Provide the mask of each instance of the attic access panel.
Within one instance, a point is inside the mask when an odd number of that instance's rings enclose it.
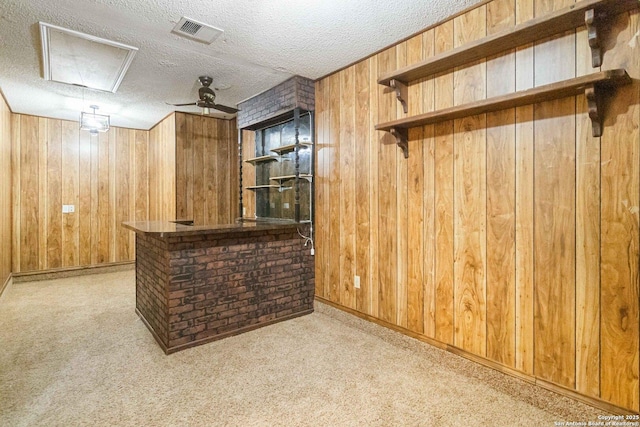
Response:
[[[138,49],[135,47],[49,24],[40,21],[40,28],[43,59],[43,78],[47,80],[76,85],[109,92],[116,92]]]

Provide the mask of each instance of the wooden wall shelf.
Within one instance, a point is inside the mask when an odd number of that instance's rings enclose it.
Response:
[[[290,152],[295,150],[296,144],[288,144],[290,145],[286,145],[270,149],[270,151],[272,151],[277,153],[281,155],[285,153]],[[314,144],[311,142],[299,142],[300,149],[301,148],[305,148],[310,147]]]
[[[602,120],[601,101],[602,97],[613,92],[616,87],[631,83],[631,79],[623,68],[599,72],[576,78],[517,92],[440,110],[383,123],[376,125],[376,130],[388,131],[393,134],[397,141],[398,146],[402,148],[408,158],[408,129],[413,127],[422,126],[484,113],[490,112],[582,94],[586,95],[589,106],[589,115],[592,120],[593,136],[598,137],[602,134],[601,120]]]
[[[244,160],[246,163],[250,163],[254,165],[258,163],[273,161],[277,161],[279,160],[279,156],[273,155],[264,155],[266,156],[262,156],[251,158]]]
[[[295,175],[286,175],[284,176],[278,176],[270,177],[270,180],[282,182],[295,179]],[[309,174],[300,174],[299,177],[301,179],[305,179],[309,181],[310,182],[312,181],[313,175]]]
[[[589,32],[589,43],[592,50],[593,67],[600,67],[602,58],[598,33],[598,25],[607,17],[638,8],[640,4],[639,0],[582,0],[570,6],[518,25],[511,29],[505,30],[432,57],[426,60],[383,75],[379,79],[377,83],[395,88],[399,99],[403,104],[406,114],[406,85],[410,82],[468,63],[493,55],[551,36],[585,25]]]
[[[273,188],[280,188],[280,185],[270,184],[272,185],[261,185],[249,186],[245,187],[245,189],[252,190],[264,189]]]

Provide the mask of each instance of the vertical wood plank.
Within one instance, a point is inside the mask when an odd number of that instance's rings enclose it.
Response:
[[[168,172],[162,175],[163,189],[162,208],[163,218],[171,220],[177,218],[177,195],[176,191],[177,173],[177,152],[178,118],[176,114],[175,116],[167,121],[166,126],[164,130],[165,134],[164,139],[164,150],[163,161],[164,165],[163,170]]]
[[[434,129],[435,143],[435,226],[436,238],[435,245],[437,254],[435,270],[436,290],[436,339],[444,343],[454,344],[454,184],[453,121],[436,124]],[[453,106],[453,72],[445,72],[435,76],[434,107],[440,109]],[[453,19],[435,27],[435,54],[454,48],[453,35],[454,28]]]
[[[241,216],[241,212],[239,212],[239,170],[238,134],[237,125],[237,121],[235,118],[231,120],[225,120],[227,131],[227,139],[229,146],[229,161],[231,166],[229,176],[230,180],[229,187],[230,201],[229,205],[228,222],[233,223],[237,218]]]
[[[129,162],[130,155],[129,138],[129,129],[121,128],[116,129],[116,162],[115,185],[116,207],[116,213],[114,233],[116,240],[116,244],[115,261],[123,261],[128,259],[129,255],[129,231],[121,226],[121,222],[129,220],[129,191],[130,187]]]
[[[223,121],[218,123],[217,128],[218,131],[216,140],[217,150],[216,180],[217,184],[216,188],[217,192],[218,218],[217,217],[218,224],[223,224],[232,221],[229,214],[230,194],[230,178],[227,171],[229,162],[230,150],[228,139],[228,135]]]
[[[339,150],[340,144],[340,74],[338,73],[329,77],[328,81],[330,94],[328,98],[329,106],[329,138],[330,150],[328,153],[330,157],[328,165],[331,174],[329,185],[329,196],[330,204],[329,208],[330,216],[330,222],[329,227],[330,233],[328,245],[330,258],[328,275],[329,295],[330,300],[334,302],[339,302],[341,295],[341,288],[340,255],[339,250],[334,249],[340,247],[340,238],[341,234],[340,225],[340,154]]]
[[[38,237],[39,246],[38,251],[38,269],[43,270],[47,269],[47,248],[48,238],[47,215],[47,154],[48,120],[44,118],[39,118],[38,123],[39,127],[38,134],[38,145],[39,149],[38,156],[39,170],[38,174],[39,180],[38,197],[38,220],[39,224]]]
[[[314,265],[315,269],[315,296],[325,297],[324,291],[325,287],[323,271],[326,270],[325,266],[325,237],[327,212],[325,210],[325,199],[326,183],[324,151],[325,147],[324,132],[325,128],[324,123],[325,110],[324,91],[324,87],[326,83],[326,79],[322,79],[315,82],[315,121],[316,125],[313,131],[315,165],[314,178],[314,198],[313,202],[314,206],[314,233],[315,261]]]
[[[455,346],[482,356],[486,355],[486,147],[486,115],[477,115],[454,121],[454,144],[455,262],[454,272],[455,282]],[[486,65],[482,61],[463,69],[457,69],[454,73],[454,101],[456,105],[485,98]],[[457,46],[484,36],[486,32],[486,7],[480,7],[454,19],[454,39]]]
[[[117,167],[117,132],[109,132],[109,184],[109,196],[110,208],[108,220],[110,225],[109,244],[109,262],[116,262],[117,246],[117,236],[118,232],[116,219],[118,206],[116,190],[117,188],[116,176],[118,168]]]
[[[425,196],[424,191],[424,144],[422,128],[413,128],[409,130],[410,157],[405,160],[407,164],[407,207],[406,211],[407,219],[407,283],[406,287],[407,299],[407,328],[418,333],[424,333],[424,236],[424,216],[423,201]],[[423,35],[417,35],[407,41],[407,64],[413,64],[423,59]],[[422,82],[417,82],[409,86],[409,115],[419,114],[422,109]]]
[[[47,266],[49,269],[58,268],[62,266],[62,183],[62,126],[61,120],[47,119],[47,128],[48,132],[47,139],[47,189],[46,193],[47,207]]]
[[[379,187],[379,178],[378,176],[380,141],[381,134],[375,130],[375,124],[378,123],[378,110],[379,100],[378,96],[379,86],[377,83],[378,69],[378,54],[368,58],[370,75],[369,100],[370,104],[369,121],[369,163],[370,179],[369,196],[370,222],[370,238],[369,242],[370,252],[370,287],[369,314],[375,316],[379,316],[379,298],[380,286],[379,263],[379,201],[378,197]]]
[[[396,187],[397,191],[395,215],[396,218],[397,260],[396,264],[397,268],[396,288],[397,302],[396,324],[402,327],[407,327],[408,319],[408,270],[407,266],[408,258],[408,219],[409,215],[408,204],[408,163],[400,149],[395,149],[396,177]],[[407,60],[407,42],[403,42],[396,45],[396,67],[399,68],[406,66]],[[396,109],[396,117],[402,117],[406,115],[401,104],[394,100]]]
[[[90,216],[91,220],[90,229],[90,263],[94,265],[98,264],[99,230],[99,213],[98,209],[99,193],[99,137],[94,137],[89,139],[90,147],[90,178],[91,183],[90,204]]]
[[[340,72],[340,135],[339,139],[340,165],[339,173],[341,178],[339,183],[340,191],[340,266],[340,304],[350,308],[356,308],[356,295],[354,287],[355,263],[355,182],[356,178],[355,169],[356,162],[355,157],[354,137],[355,117],[355,67],[350,67]]]
[[[185,172],[190,169],[187,145],[189,144],[187,131],[188,133],[187,120],[189,115],[181,113],[175,113],[175,142],[176,174],[175,178],[176,182],[176,218],[186,219],[190,218],[187,206],[187,200],[189,192],[189,183]]]
[[[192,217],[195,224],[202,225],[207,224],[204,213],[205,209],[205,204],[211,203],[215,203],[215,199],[211,200],[205,198],[205,163],[211,159],[205,157],[205,140],[203,134],[203,128],[206,120],[201,117],[191,116],[193,119],[192,134],[187,137],[192,140],[193,148],[193,166],[191,170],[185,171],[185,173],[193,175],[193,213]],[[227,162],[227,167],[231,166]]]
[[[184,204],[182,208],[185,216],[182,218],[191,219],[194,217],[194,160],[194,148],[195,142],[193,138],[195,122],[197,118],[190,114],[185,114],[185,132],[182,150],[183,150],[184,162],[182,165],[182,171],[176,170],[176,173],[181,174],[185,182],[185,192],[183,200]]]
[[[591,121],[588,115],[588,106],[585,96],[577,96],[576,101],[576,247],[576,373],[575,387],[581,393],[594,397],[600,397],[600,214],[600,165],[601,161],[600,150],[600,138],[592,137]],[[576,75],[584,75],[595,71],[592,66],[586,28],[577,30],[576,49]]]
[[[62,214],[62,266],[65,267],[78,265],[79,253],[78,243],[79,239],[79,219],[78,188],[79,178],[78,173],[79,151],[79,130],[76,122],[62,121],[61,129],[62,135],[62,203],[75,206],[75,212]]]
[[[249,218],[256,218],[255,197],[255,192],[250,190],[243,190],[243,206],[245,210],[242,216]],[[243,135],[243,160],[255,156],[255,132],[251,131],[242,131]],[[243,187],[251,186],[256,184],[256,174],[255,167],[248,163],[243,163]],[[213,148],[210,144],[207,147],[207,153],[210,153]],[[210,181],[208,181],[210,186],[209,190],[214,189]],[[207,123],[207,131],[212,124]],[[210,214],[207,215],[208,219]]]
[[[157,200],[158,202],[158,190],[159,182],[156,171],[159,165],[158,146],[160,142],[160,131],[163,121],[152,128],[149,132],[148,164],[148,182],[149,220],[156,220],[158,217]]]
[[[135,131],[135,202],[135,208],[134,221],[141,221],[148,220],[149,216],[149,195],[147,189],[149,189],[149,165],[148,161],[149,149],[149,133],[142,131]]]
[[[78,215],[78,240],[79,250],[78,265],[91,265],[91,224],[92,220],[91,199],[91,140],[97,138],[92,136],[87,132],[81,131],[79,134],[78,159],[78,205],[77,209]]]
[[[218,127],[221,123],[217,121],[211,120],[206,122],[206,139],[208,143],[206,145],[206,155],[209,160],[206,164],[205,169],[205,179],[207,183],[207,220],[209,224],[214,224],[218,222],[219,211],[220,207],[217,203],[211,202],[218,197],[217,190],[219,186],[218,177],[218,165],[217,161],[218,157]],[[248,164],[248,169],[252,170],[253,183],[246,185],[255,185],[255,167]],[[249,142],[254,144],[254,132],[245,132],[250,134],[251,138]],[[254,196],[253,203],[253,212],[255,217],[255,195],[251,194]],[[248,156],[253,156],[256,154],[249,154]]]
[[[423,126],[422,132],[423,140],[423,204],[424,226],[422,231],[424,256],[423,269],[423,295],[424,299],[423,306],[423,333],[430,338],[435,338],[436,328],[436,287],[435,270],[437,254],[435,220],[436,216],[435,201],[435,125]],[[421,101],[419,106],[422,112],[434,111],[435,94],[434,78],[425,78],[421,84]],[[427,59],[435,54],[435,31],[432,29],[422,34],[422,58]]]
[[[128,206],[127,221],[135,221],[136,215],[136,196],[137,184],[136,161],[136,130],[130,129],[128,133],[128,148],[129,146],[128,161],[129,166],[128,169],[129,182],[128,195]],[[119,226],[123,231],[126,231],[128,252],[127,257],[128,260],[135,260],[135,234],[129,230],[124,228],[121,223]]]
[[[12,193],[13,208],[12,215],[12,250],[11,263],[12,265],[11,272],[21,272],[20,256],[21,228],[20,221],[21,215],[20,211],[21,201],[21,145],[21,114],[11,114],[11,132],[12,172],[13,176]]]
[[[397,147],[394,139],[389,133],[385,132],[381,139],[379,147],[379,171],[378,175],[379,225],[379,315],[382,320],[391,323],[397,323],[397,265],[398,254],[396,234],[397,228],[396,208],[397,204],[397,194],[396,153]],[[396,101],[393,90],[381,86],[378,90],[378,121],[385,121],[394,119],[396,115]],[[396,48],[392,47],[378,54],[378,73],[381,74],[395,69],[396,59]]]
[[[38,231],[39,227],[37,210],[38,202],[39,176],[38,178],[39,167],[37,153],[39,152],[38,145],[38,133],[39,129],[38,118],[34,116],[20,115],[20,122],[20,206],[20,241],[20,271],[32,271],[38,269]]]
[[[110,215],[111,209],[109,177],[110,164],[109,151],[109,134],[99,134],[98,151],[98,183],[98,226],[99,230],[98,235],[98,263],[106,263],[110,261],[110,242],[111,228]]]
[[[600,299],[601,303],[601,397],[605,400],[637,412],[639,408],[639,340],[640,336],[639,309],[640,298],[638,268],[639,239],[640,145],[640,71],[638,37],[640,29],[640,16],[637,12],[622,14],[610,23],[611,33],[617,36],[611,40],[612,48],[605,54],[602,68],[619,67],[625,68],[634,80],[633,84],[617,91],[614,101],[609,103],[601,143],[601,267],[600,271],[601,279]]]
[[[533,106],[516,107],[516,127],[515,131],[516,143],[516,232],[515,291],[516,305],[515,309],[516,327],[515,344],[516,348],[515,367],[528,374],[533,375],[534,357],[534,309],[534,261],[533,236],[534,232],[533,207],[534,181],[533,177],[534,169],[533,159],[534,147],[533,124]],[[532,88],[534,84],[533,43],[516,49],[516,90]],[[534,18],[534,0],[516,0],[516,25]]]
[[[487,114],[487,232],[486,236],[487,256],[487,357],[511,367],[515,366],[515,189],[515,108]],[[515,52],[512,50],[487,60],[487,98],[514,92],[516,84],[515,69]],[[487,5],[487,33],[492,34],[499,31],[511,28],[515,25],[515,0],[497,0]]]
[[[12,114],[2,95],[0,95],[0,203],[5,206],[0,213],[0,239],[2,239],[3,245],[0,254],[0,283],[4,284],[6,280],[12,272],[12,246],[13,242],[12,221],[12,211],[15,206],[12,199],[13,186],[14,182],[13,173],[13,157]]]
[[[369,135],[370,83],[370,61],[364,60],[355,65],[355,134],[354,165],[356,172],[354,176],[355,190],[355,232],[356,244],[355,271],[360,277],[360,289],[356,291],[356,310],[369,314],[371,293],[370,276],[370,211],[369,207],[370,201],[370,143]]]
[[[326,219],[324,223],[324,236],[322,245],[324,246],[324,261],[326,266],[330,266],[332,261],[331,254],[331,235],[332,231],[331,226],[332,216],[331,205],[332,189],[333,169],[334,165],[333,160],[334,151],[331,130],[331,100],[332,80],[327,78],[323,87],[324,112],[323,125],[323,138],[324,142],[322,151],[323,155],[325,182],[325,195],[323,209],[326,215]],[[335,285],[331,283],[330,273],[332,268],[324,268],[323,274],[324,291],[323,293],[327,299],[330,299]]]
[[[545,379],[569,387],[575,387],[575,99],[569,98],[535,105],[535,172],[534,218],[535,260],[535,375]],[[575,31],[563,35],[535,45],[535,86],[573,77],[575,73]],[[574,2],[570,1],[558,2],[540,0],[535,3],[537,16]],[[550,63],[558,65],[549,68]]]

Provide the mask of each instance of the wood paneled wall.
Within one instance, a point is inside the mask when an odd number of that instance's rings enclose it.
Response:
[[[243,211],[242,216],[245,218],[256,218],[256,195],[255,191],[244,189],[248,186],[252,186],[256,184],[256,170],[255,166],[247,163],[243,163],[242,171],[243,193]],[[242,139],[243,144],[242,151],[243,160],[244,159],[252,158],[256,156],[255,147],[255,131],[243,130]]]
[[[12,215],[12,196],[11,191],[12,179],[11,156],[11,112],[1,93],[0,94],[0,295],[11,273],[11,265],[12,225],[11,221]]]
[[[534,380],[545,386],[579,394],[634,411],[639,411],[639,320],[640,90],[640,15],[637,11],[617,16],[605,32],[603,69],[626,68],[635,81],[607,101],[603,137],[593,138],[584,95],[410,129],[409,158],[405,159],[388,133],[374,131],[374,124],[405,116],[392,91],[376,83],[379,74],[407,65],[571,4],[574,0],[493,0],[317,82],[316,87],[317,159],[316,182],[316,296],[418,335],[441,346]],[[409,116],[599,71],[591,68],[586,30],[579,29],[411,83]],[[354,289],[354,275],[360,276],[361,289]]]
[[[112,127],[109,132],[93,136],[80,130],[77,122],[68,121],[18,114],[12,114],[13,178],[13,273],[109,263],[134,259],[134,234],[120,226],[122,221],[148,219],[148,131]],[[62,214],[62,205],[74,205],[75,212]]]
[[[171,113],[149,131],[149,146],[148,150],[149,164],[149,220],[176,220],[176,140],[175,113]]]
[[[175,113],[176,141],[176,218],[193,219],[196,225],[232,224],[238,216],[239,188],[238,145],[236,121],[219,119],[207,116],[181,113]]]
[[[113,127],[106,133],[95,136],[80,131],[77,122],[9,113],[5,116],[11,120],[9,144],[12,153],[13,174],[10,167],[2,168],[9,176],[8,183],[13,178],[13,203],[7,202],[6,206],[13,206],[13,235],[12,272],[22,272],[104,264],[135,259],[134,234],[122,227],[120,222],[132,220],[172,220],[178,218],[194,218],[197,224],[215,224],[233,222],[237,211],[238,193],[237,140],[234,121],[230,121],[179,113],[171,114],[149,131]],[[75,213],[62,213],[62,205],[75,205]],[[0,192],[0,197],[9,197],[8,193]],[[4,250],[1,258],[10,259]]]

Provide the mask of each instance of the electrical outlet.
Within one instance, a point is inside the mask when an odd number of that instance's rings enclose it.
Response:
[[[360,277],[361,276],[355,275],[354,282],[354,288],[356,289],[360,289]]]
[[[68,212],[70,213],[74,213],[75,211],[75,206],[73,205],[68,205]]]
[[[289,205],[290,207],[289,203],[284,203],[284,209],[289,209]]]

